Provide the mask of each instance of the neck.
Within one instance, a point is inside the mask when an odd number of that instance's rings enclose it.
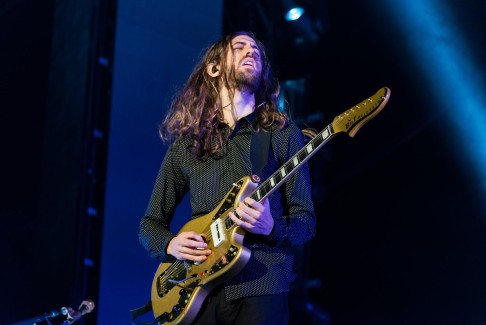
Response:
[[[229,92],[226,90],[222,92],[221,99],[223,103],[233,103],[223,109],[223,114],[226,121],[231,127],[240,119],[252,113],[255,109],[255,100],[254,93],[236,90],[232,99],[229,96]]]

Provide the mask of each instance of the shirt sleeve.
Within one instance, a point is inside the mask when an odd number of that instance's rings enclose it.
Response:
[[[139,228],[139,241],[151,257],[163,262],[173,260],[173,257],[166,254],[166,248],[171,239],[176,236],[170,231],[170,224],[174,215],[176,208],[182,200],[187,190],[187,185],[181,169],[181,152],[183,149],[176,140],[168,150],[159,170],[152,193],[147,209],[141,220]]]
[[[311,184],[308,164],[304,163],[281,187],[281,198],[282,212],[277,215],[273,215],[274,221],[274,227],[268,238],[269,243],[276,246],[285,245],[297,245],[305,243],[313,237],[315,233],[315,217],[311,191]],[[274,143],[284,164],[294,155],[305,146],[304,136],[301,130],[294,124],[290,124],[282,139],[278,139],[280,143]]]

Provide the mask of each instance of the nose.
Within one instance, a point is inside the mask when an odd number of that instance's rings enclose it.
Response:
[[[247,51],[245,56],[248,57],[248,56],[253,57],[254,57],[254,55],[255,49],[251,48],[250,47]]]

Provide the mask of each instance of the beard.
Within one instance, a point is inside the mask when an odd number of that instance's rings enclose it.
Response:
[[[260,85],[261,81],[261,75],[260,73],[256,74],[251,72],[238,70],[235,75],[236,88],[240,91],[249,91],[253,93],[255,93],[258,89]]]

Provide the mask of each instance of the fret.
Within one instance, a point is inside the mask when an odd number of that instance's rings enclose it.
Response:
[[[233,220],[228,216],[226,216],[224,220],[224,222],[226,230],[229,230],[234,224]]]
[[[310,141],[313,143],[313,147],[316,148],[320,147],[320,146],[324,141],[325,137],[324,140],[322,137],[318,136],[317,136]]]
[[[266,194],[263,187],[262,186],[263,184],[261,185],[249,196],[255,200],[260,201],[264,196]]]
[[[305,160],[305,157],[306,159],[308,155],[306,154],[305,150],[302,150],[297,153],[299,163]]]
[[[270,192],[272,188],[269,183],[270,182],[266,181],[264,186],[265,194],[266,194]]]
[[[291,160],[290,160],[285,163],[285,164],[281,166],[281,170],[282,168],[285,172],[286,176],[291,172],[293,168]]]

